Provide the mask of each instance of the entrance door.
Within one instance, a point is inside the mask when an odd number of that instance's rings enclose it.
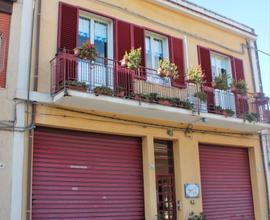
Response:
[[[155,157],[156,175],[157,197],[157,204],[158,214],[159,220],[176,220],[176,206],[175,189],[174,170],[173,147],[171,142],[161,141],[155,141]]]

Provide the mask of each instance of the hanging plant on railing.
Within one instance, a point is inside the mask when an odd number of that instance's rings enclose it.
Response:
[[[141,63],[142,58],[141,57],[141,48],[137,48],[137,49],[132,48],[129,53],[126,51],[124,56],[122,60],[121,61],[121,65],[122,67],[126,67],[133,70],[138,69]]]
[[[88,40],[84,42],[81,46],[82,47],[76,48],[72,51],[74,51],[74,55],[77,56],[82,59],[85,59],[93,61],[95,60],[97,56],[96,49],[94,44],[91,44],[89,40]]]
[[[231,77],[227,75],[229,74],[223,73],[219,74],[219,75],[215,77],[214,81],[212,83],[213,88],[226,91],[229,90],[230,87],[228,81],[230,78]]]
[[[242,95],[246,95],[248,91],[247,85],[245,81],[244,80],[240,80],[238,81],[234,81],[231,88],[231,91],[234,92],[238,93]]]
[[[159,75],[162,77],[168,77],[173,79],[177,79],[179,76],[177,69],[177,66],[173,63],[172,63],[167,59],[162,59],[164,60],[159,60],[158,66],[159,64],[158,70],[157,70]]]
[[[197,85],[200,86],[204,83],[204,75],[202,71],[201,66],[190,66],[192,67],[188,68],[187,77],[187,82],[189,82]]]

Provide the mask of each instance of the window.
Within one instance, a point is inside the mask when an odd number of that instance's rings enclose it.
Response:
[[[79,48],[86,40],[90,40],[91,44],[95,44],[97,53],[99,57],[108,58],[108,57],[112,58],[113,53],[112,34],[112,28],[111,21],[110,21],[105,18],[104,19],[99,17],[100,16],[80,16],[79,21],[78,43]]]
[[[227,74],[228,78],[228,85],[230,85],[231,84],[233,80],[231,66],[231,61],[229,57],[216,53],[212,52],[210,53],[211,61],[212,77],[214,81],[214,79],[221,74]],[[224,109],[230,109],[234,111],[235,111],[236,107],[235,106],[235,98],[234,94],[228,91],[221,90],[217,89],[215,89],[214,96],[214,102],[216,106],[220,106]]]
[[[227,74],[228,78],[228,84],[229,86],[232,82],[232,76],[231,65],[231,61],[229,57],[219,54],[211,52],[210,57],[211,55],[211,59],[212,77],[214,79],[221,74]]]
[[[113,38],[112,21],[109,19],[85,12],[81,12],[79,17],[78,34],[78,48],[87,40],[91,43],[95,45],[96,49],[97,55],[98,56],[95,61],[95,67],[92,71],[89,61],[83,60],[78,61],[78,80],[83,81],[87,83],[91,89],[97,86],[106,86],[113,87],[113,73],[112,71],[113,61],[105,62],[105,58],[113,59]]]
[[[155,33],[147,32],[149,33],[146,33],[145,41],[146,61],[146,67],[148,68],[147,73],[147,81],[154,83],[170,86],[171,84],[170,79],[168,78],[163,78],[156,74],[156,70],[158,69],[158,64],[159,60],[167,58],[169,58],[168,45],[168,38]]]

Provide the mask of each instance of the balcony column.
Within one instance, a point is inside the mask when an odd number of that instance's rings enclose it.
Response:
[[[145,136],[147,137],[143,137],[142,145],[143,157],[143,162],[144,184],[144,191],[145,213],[145,219],[150,220],[156,220],[157,218],[157,206],[156,189],[156,185],[155,164],[154,145],[154,141],[153,136]]]

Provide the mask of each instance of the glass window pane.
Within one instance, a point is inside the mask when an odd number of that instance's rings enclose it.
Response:
[[[81,17],[79,19],[79,24],[78,41],[78,47],[80,47],[85,41],[90,40],[90,19],[85,18]]]
[[[154,68],[157,69],[158,67],[158,63],[160,59],[163,59],[163,45],[162,40],[156,39],[154,39],[154,63],[155,61],[154,66]]]
[[[106,57],[107,59],[107,52],[108,34],[108,26],[107,24],[96,21],[95,20],[94,26],[95,24],[94,31],[95,29],[94,39],[94,43],[96,48],[97,54],[100,57]]]
[[[152,68],[152,62],[151,47],[151,41],[150,37],[146,37],[145,39],[146,43],[146,67],[148,68]]]

